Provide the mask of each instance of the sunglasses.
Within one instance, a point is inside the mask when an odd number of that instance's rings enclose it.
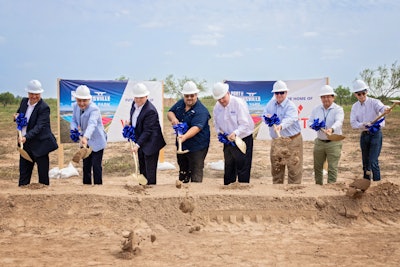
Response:
[[[355,94],[357,94],[357,96],[365,95],[367,93],[363,92],[359,92]]]
[[[283,91],[281,92],[276,92],[273,94],[278,95],[283,95],[287,92]]]
[[[185,98],[194,98],[195,96],[195,94],[192,94],[188,95],[184,95]]]

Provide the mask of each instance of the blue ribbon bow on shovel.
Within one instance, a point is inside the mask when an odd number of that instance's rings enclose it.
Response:
[[[131,125],[125,125],[123,129],[122,136],[123,134],[123,137],[128,139],[128,141],[131,141],[136,142],[135,129],[136,128]]]
[[[371,125],[367,125],[365,126],[368,130],[371,133],[375,133],[379,131],[381,127],[380,123],[384,121],[385,118],[383,116],[383,118],[375,122],[375,123]]]
[[[183,123],[179,123],[175,125],[173,125],[173,129],[175,130],[176,135],[182,135],[186,133],[188,129],[188,126],[186,122],[181,122]]]
[[[16,119],[17,129],[17,130],[21,131],[24,126],[27,126],[28,122],[27,124],[27,119],[24,114],[25,113],[19,113]]]
[[[73,142],[78,142],[80,138],[80,136],[82,136],[80,132],[79,133],[78,129],[74,128],[76,129],[70,130],[70,137]]]
[[[272,127],[274,125],[279,125],[281,122],[278,116],[276,115],[278,114],[274,114],[270,117],[265,117],[267,116],[263,115],[264,121],[269,127]]]
[[[236,146],[235,142],[231,141],[227,138],[228,134],[226,133],[218,133],[218,138],[219,142],[220,142],[227,145]]]
[[[315,119],[314,119],[313,123],[310,125],[310,129],[311,128],[316,131],[318,131],[322,129],[325,129],[326,126],[325,121],[323,121],[319,122],[319,118]]]

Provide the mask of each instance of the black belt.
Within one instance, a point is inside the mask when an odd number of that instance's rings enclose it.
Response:
[[[328,143],[332,141],[330,140],[325,140],[319,139],[319,141],[326,143]]]

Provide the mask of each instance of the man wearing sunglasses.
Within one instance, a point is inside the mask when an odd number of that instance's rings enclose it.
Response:
[[[374,127],[377,131],[370,131],[372,123],[379,115],[383,113],[387,114],[390,113],[390,108],[386,106],[379,100],[367,96],[368,90],[369,88],[365,82],[361,80],[356,80],[353,84],[352,92],[353,92],[358,101],[353,104],[350,115],[350,123],[353,129],[357,129],[361,131],[360,140],[360,144],[362,156],[363,174],[363,178],[368,180],[379,181],[381,180],[379,163],[378,159],[382,148],[382,132],[379,128],[384,127],[385,123],[384,121],[380,122],[379,127]]]
[[[269,128],[270,135],[272,140],[270,155],[271,165],[271,172],[274,184],[284,184],[285,169],[287,165],[288,171],[288,184],[300,184],[302,180],[303,162],[303,141],[301,133],[301,129],[299,121],[297,107],[291,100],[287,99],[287,94],[289,90],[285,82],[280,80],[274,83],[272,93],[274,93],[274,97],[267,104],[264,110],[264,116],[270,118],[275,114],[279,119],[279,124]],[[282,138],[278,138],[278,132],[281,137],[285,137],[285,148],[288,152],[283,159],[282,150]]]
[[[199,90],[193,81],[189,81],[184,84],[182,92],[183,99],[181,99],[170,108],[167,114],[168,119],[173,126],[183,123],[187,123],[187,130],[182,134],[177,136],[177,140],[176,145],[179,145],[178,141],[182,143],[182,151],[188,151],[188,153],[177,154],[177,160],[179,167],[179,180],[185,183],[192,182],[202,182],[203,178],[204,161],[207,154],[210,142],[210,130],[208,121],[211,117],[209,112],[206,107],[202,104],[198,97]]]

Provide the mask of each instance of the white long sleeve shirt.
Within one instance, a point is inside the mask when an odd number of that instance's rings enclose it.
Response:
[[[332,103],[332,105],[326,109],[324,107],[322,104],[319,105],[313,109],[309,118],[308,123],[309,127],[313,123],[315,119],[319,118],[319,122],[324,121],[326,126],[325,129],[329,129],[332,128],[335,134],[342,135],[342,129],[344,118],[344,113],[343,108],[335,103]],[[317,133],[318,138],[323,140],[327,140],[326,134],[319,130]]]
[[[254,127],[254,123],[252,118],[250,114],[246,103],[241,99],[237,97],[230,95],[230,100],[228,106],[224,107],[218,102],[215,104],[213,112],[213,118],[215,129],[218,135],[219,132],[230,134],[234,132],[236,136],[239,136],[240,138],[244,138],[252,134]]]
[[[362,103],[359,101],[353,104],[350,115],[350,123],[353,129],[360,129],[364,131],[367,130],[364,124],[371,122],[376,119],[379,115],[383,113],[388,106],[386,106],[379,100],[374,98],[366,97],[366,100]],[[385,121],[380,123],[381,127],[385,127]]]

